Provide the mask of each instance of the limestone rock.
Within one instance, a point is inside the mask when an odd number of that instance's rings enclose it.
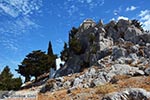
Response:
[[[106,96],[101,99],[103,100],[149,100],[150,98],[150,92],[147,91],[143,89],[137,88],[132,88],[128,89],[124,90],[126,91],[119,92],[111,93]]]
[[[140,36],[144,42],[149,43],[150,43],[150,33],[145,33]]]
[[[149,67],[144,70],[144,71],[146,75],[150,75],[150,67]]]
[[[144,72],[142,70],[138,70],[140,69],[136,67],[132,67],[128,65],[123,64],[125,65],[121,64],[116,64],[111,67],[112,68],[110,72],[109,73],[108,72],[109,76],[122,75],[133,75],[131,76],[136,75],[144,75]]]
[[[125,30],[124,33],[125,31],[124,35],[124,39],[127,41],[130,41],[134,43],[138,43],[140,40],[140,38],[138,36],[142,34],[141,30],[140,30],[137,28],[133,26],[132,27],[128,27],[126,32]]]
[[[116,46],[114,48],[113,46],[112,53],[113,60],[115,60],[121,57],[125,57],[126,53],[126,50],[124,48],[120,48]]]

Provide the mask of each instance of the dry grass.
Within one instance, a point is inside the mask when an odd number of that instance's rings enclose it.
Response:
[[[96,94],[107,94],[112,92],[116,92],[118,89],[116,84],[112,84],[108,83],[108,84],[98,86],[96,92]]]
[[[95,89],[94,88],[90,88],[86,89],[77,88],[77,89],[71,91],[71,93],[67,94],[67,90],[63,89],[65,90],[61,90],[54,92],[50,93],[52,92],[48,92],[44,94],[40,94],[38,95],[38,99],[36,100],[72,100],[71,98],[73,98],[73,100],[76,100],[77,100],[78,96],[79,95],[83,93],[88,94],[84,96],[84,100],[90,100],[88,99],[93,100],[100,100],[100,95],[95,94],[94,90],[95,92]],[[91,93],[92,92],[94,93]]]
[[[130,87],[135,88],[142,88],[149,91],[150,89],[150,76],[146,77],[142,77],[144,76],[140,77],[134,77],[127,79],[118,81],[117,83],[120,88],[132,88]]]
[[[67,90],[59,90],[61,91],[57,91],[52,93],[48,92],[44,94],[38,94],[38,100],[61,100],[65,98],[66,98],[66,96]]]
[[[131,78],[131,76],[127,75],[119,75],[112,77],[118,80],[122,80]]]

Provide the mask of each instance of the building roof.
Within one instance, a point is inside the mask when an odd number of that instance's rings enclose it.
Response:
[[[95,24],[94,20],[93,20],[90,18],[86,19],[82,22],[84,23],[85,22],[94,22]]]

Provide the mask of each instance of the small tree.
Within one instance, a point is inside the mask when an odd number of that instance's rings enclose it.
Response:
[[[69,49],[66,42],[64,44],[64,49],[61,53],[61,57],[60,55],[61,60],[67,62],[69,57]]]
[[[47,55],[52,59],[48,59],[52,61],[51,68],[54,68],[56,71],[56,61],[57,55],[56,55],[53,53],[51,41],[50,41],[48,46],[48,50]]]
[[[10,69],[7,65],[3,70],[0,75],[0,90],[18,90],[20,87],[22,83],[22,82],[21,78],[13,78],[13,75],[10,71]]]

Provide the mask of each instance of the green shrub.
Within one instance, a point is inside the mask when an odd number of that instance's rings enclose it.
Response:
[[[82,54],[84,51],[81,43],[78,39],[74,38],[73,37],[70,41],[70,45],[69,46],[72,51],[76,54]]]
[[[91,34],[88,35],[89,41],[92,45],[95,39],[96,39],[95,35]]]

